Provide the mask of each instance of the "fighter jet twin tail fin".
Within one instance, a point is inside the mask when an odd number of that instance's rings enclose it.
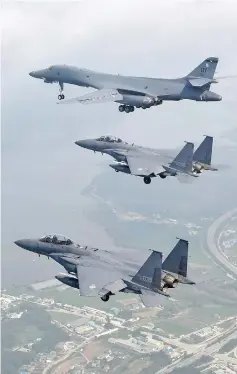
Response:
[[[217,169],[211,166],[212,151],[213,141],[213,137],[206,135],[203,141],[193,154],[194,148],[194,143],[187,142],[183,148],[179,153],[169,165],[170,166],[163,165],[166,174],[169,175],[185,174],[193,177],[197,177],[203,170],[207,170],[216,171]]]
[[[182,174],[190,175],[194,177],[198,175],[192,173],[193,160],[193,156],[194,144],[189,142],[186,142],[185,146],[183,148],[179,153],[169,165],[170,166],[162,165],[165,170],[165,174],[168,175],[174,176],[181,173]]]
[[[160,298],[155,294],[160,294],[169,297],[171,296],[162,290],[167,288],[166,281],[167,273],[169,276],[169,281],[172,280],[177,283],[194,284],[194,283],[186,278],[187,274],[188,252],[188,241],[181,239],[178,242],[162,264],[162,253],[154,250],[144,264],[132,279],[132,282],[140,286],[141,286],[141,299],[145,306],[158,306],[160,303]],[[171,284],[169,288],[173,288]]]

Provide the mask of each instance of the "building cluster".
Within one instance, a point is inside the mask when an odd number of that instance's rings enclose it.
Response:
[[[164,354],[171,364],[188,354],[196,352],[199,343],[208,342],[225,333],[226,322],[230,329],[236,321],[236,317],[229,317],[214,324],[178,338],[170,334],[164,334],[156,322],[154,310],[138,308],[135,302],[126,301],[125,317],[119,308],[112,307],[109,312],[86,306],[80,307],[56,302],[52,299],[24,294],[18,297],[2,294],[1,301],[1,306],[5,313],[5,318],[20,318],[23,312],[19,310],[19,302],[26,301],[42,306],[47,310],[56,312],[60,314],[75,316],[73,320],[68,323],[63,323],[56,319],[52,319],[52,323],[56,324],[67,333],[70,340],[57,344],[53,351],[46,354],[39,353],[34,361],[27,367],[22,368],[28,372],[42,372],[45,367],[52,366],[63,357],[67,357],[68,369],[67,374],[75,374],[82,373],[86,365],[86,373],[108,373],[115,367],[120,365],[122,360],[128,359],[132,360],[136,357],[146,357],[158,352]],[[236,359],[229,359],[223,365],[223,361],[215,358],[214,363],[210,368],[215,374],[236,374]],[[103,348],[101,353],[92,358],[86,358],[86,347],[92,347],[96,340]],[[24,346],[17,346],[12,349],[15,351],[29,352],[35,342],[31,342]],[[17,312],[10,310],[13,306],[17,307]],[[74,357],[80,358],[76,363]]]

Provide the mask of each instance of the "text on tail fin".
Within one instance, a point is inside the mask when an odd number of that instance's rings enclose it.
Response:
[[[208,57],[199,65],[192,71],[186,76],[189,77],[203,77],[211,79],[214,77],[215,72],[219,59],[216,57]]]
[[[158,284],[158,280],[159,270],[161,275],[162,259],[162,254],[161,252],[153,251],[152,253],[132,279],[132,282],[148,288],[151,288],[151,286],[154,280]]]

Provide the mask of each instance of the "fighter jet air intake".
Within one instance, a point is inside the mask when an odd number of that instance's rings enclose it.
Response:
[[[223,98],[217,93],[210,91],[211,83],[218,83],[214,76],[218,61],[218,57],[208,57],[199,65],[184,77],[170,79],[127,76],[96,72],[91,70],[67,65],[53,65],[47,68],[30,72],[29,75],[34,78],[41,79],[46,83],[59,83],[59,96],[58,94],[59,103],[72,103],[91,104],[112,101],[120,104],[119,111],[128,113],[133,112],[135,108],[139,108],[146,109],[151,107],[160,105],[165,101],[179,101],[184,99],[198,101],[219,101]],[[97,90],[91,93],[71,99],[62,101],[65,97],[63,91],[64,87],[64,83],[85,87],[91,87]]]

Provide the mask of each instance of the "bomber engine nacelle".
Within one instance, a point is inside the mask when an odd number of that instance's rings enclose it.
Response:
[[[162,104],[162,100],[156,97],[152,97],[147,95],[137,95],[127,94],[123,94],[123,98],[124,102],[128,105],[134,106],[138,108],[142,107],[144,108],[148,108],[154,105],[158,105]]]
[[[169,288],[175,288],[177,286],[178,282],[178,280],[171,275],[170,274],[166,274],[164,278],[163,277],[164,286],[168,287]]]

